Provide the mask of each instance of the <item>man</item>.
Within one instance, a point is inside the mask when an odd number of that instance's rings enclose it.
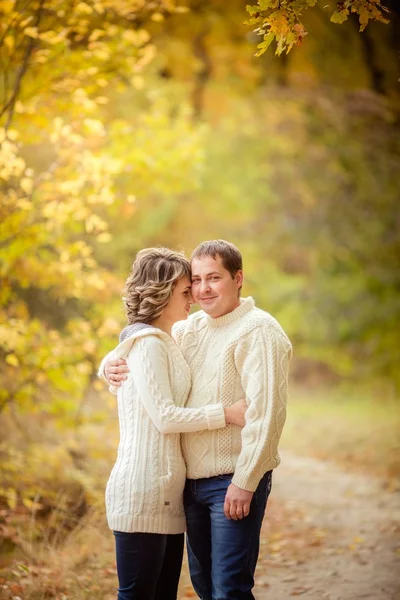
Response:
[[[173,335],[190,367],[192,375],[192,388],[186,407],[197,407],[219,402],[228,407],[245,395],[248,406],[245,427],[241,430],[233,425],[219,430],[182,434],[182,448],[187,467],[187,480],[184,495],[187,531],[189,565],[193,585],[201,600],[253,600],[254,574],[258,557],[260,531],[271,484],[272,470],[279,464],[278,445],[286,414],[288,366],[292,351],[290,342],[281,327],[273,317],[256,307],[252,298],[240,299],[240,292],[243,281],[242,255],[234,245],[223,240],[203,242],[194,251],[192,257],[192,296],[203,310],[174,325]],[[105,371],[108,382],[118,386],[128,370],[122,361],[108,360]]]

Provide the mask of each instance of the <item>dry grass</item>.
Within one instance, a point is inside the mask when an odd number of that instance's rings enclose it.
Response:
[[[400,476],[400,400],[384,391],[339,386],[331,389],[311,389],[293,388],[288,409],[288,417],[280,446],[293,452],[339,463],[347,469],[371,473],[383,477],[391,484]]]

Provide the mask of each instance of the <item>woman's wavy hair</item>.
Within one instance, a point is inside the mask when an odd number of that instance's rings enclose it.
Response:
[[[149,248],[139,251],[132,266],[131,272],[126,280],[123,299],[129,324],[138,323],[151,323],[160,316],[170,299],[177,281],[184,276],[191,278],[191,269],[190,264],[183,254],[166,248]]]

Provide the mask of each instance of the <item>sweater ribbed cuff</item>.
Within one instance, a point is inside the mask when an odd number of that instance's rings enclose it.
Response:
[[[260,481],[263,475],[268,471],[275,469],[280,463],[280,458],[278,454],[274,455],[268,461],[264,460],[263,463],[263,470],[260,475],[258,468],[252,473],[246,472],[245,468],[236,468],[234,475],[232,479],[232,483],[238,487],[245,490],[254,492],[257,488]]]
[[[232,483],[241,489],[248,491],[253,492],[258,488],[259,480],[256,475],[249,476],[245,473],[241,471],[235,471],[234,475],[232,479]]]
[[[220,403],[215,405],[208,405],[204,407],[206,412],[206,416],[208,425],[208,429],[211,430],[225,427],[226,425],[225,414],[223,406]]]

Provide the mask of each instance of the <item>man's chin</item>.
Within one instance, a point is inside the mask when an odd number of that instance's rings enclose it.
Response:
[[[218,309],[217,309],[216,305],[215,305],[211,303],[199,303],[200,306],[203,311],[210,316],[213,317],[218,313]]]

